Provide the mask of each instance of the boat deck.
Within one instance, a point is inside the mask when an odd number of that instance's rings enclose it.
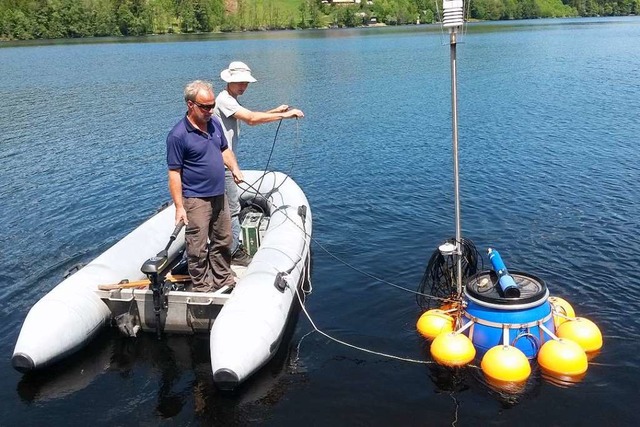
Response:
[[[161,311],[161,324],[163,332],[183,334],[208,333],[215,319],[223,306],[232,294],[233,287],[226,286],[213,292],[192,292],[180,290],[171,291],[166,294],[167,308]],[[154,308],[153,291],[147,287],[142,289],[122,287],[108,290],[95,290],[111,311],[113,321],[124,334],[135,336],[140,329],[147,332],[156,332],[156,317]],[[247,267],[239,266],[231,266],[238,280],[244,275]]]

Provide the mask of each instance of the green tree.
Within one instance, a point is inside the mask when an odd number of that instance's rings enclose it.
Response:
[[[316,28],[325,26],[329,19],[341,26],[357,26],[370,17],[376,17],[378,21],[393,25],[412,23],[418,19],[422,22],[433,22],[437,15],[436,5],[441,8],[441,0],[375,0],[371,6],[364,0],[358,5],[349,6],[329,4],[322,4],[320,0],[237,0],[237,12],[225,13],[225,0],[0,0],[0,39],[59,38],[116,35],[136,35],[172,32],[198,32],[242,30],[296,28]],[[471,18],[488,20],[548,17],[640,14],[640,0],[471,0],[470,5]]]
[[[63,29],[63,37],[69,38],[86,37],[92,34],[90,26],[91,16],[90,12],[85,8],[83,3],[75,0],[61,0],[59,12],[61,22],[61,26]]]
[[[174,32],[174,26],[177,20],[176,3],[174,0],[148,0],[146,9],[151,27],[151,32],[158,34],[161,33]]]
[[[350,27],[354,27],[362,24],[362,20],[358,18],[356,14],[360,12],[358,8],[351,6],[344,6],[339,9],[337,16],[338,26]]]
[[[263,20],[266,24],[266,28],[271,29],[279,29],[285,27],[280,21],[280,10],[277,5],[275,5],[273,0],[267,0],[263,4]]]
[[[390,19],[393,14],[393,5],[391,0],[378,0],[374,2],[372,10],[376,17],[379,22],[389,23]]]
[[[193,1],[191,0],[183,0],[179,2],[178,11],[178,15],[180,22],[180,30],[185,33],[190,33],[196,31],[198,26],[198,22],[196,18],[196,13]]]
[[[119,30],[122,35],[135,36],[147,34],[152,27],[149,22],[149,16],[145,13],[145,0],[116,0],[117,7],[116,12],[116,20]]]
[[[27,16],[22,10],[12,10],[5,14],[5,27],[8,38],[22,40],[27,40],[35,38],[31,32],[34,22],[34,21]]]
[[[195,1],[194,7],[194,11],[196,23],[196,30],[200,32],[210,32],[212,29],[209,18],[209,11],[206,4],[205,0]]]
[[[309,23],[312,28],[318,28],[323,26],[322,18],[323,14],[322,15],[320,4],[320,0],[307,0],[309,13]]]
[[[300,28],[304,29],[309,28],[309,12],[308,3],[307,1],[303,1],[300,5],[298,9],[300,13],[300,15],[299,28]]]
[[[209,27],[211,30],[215,30],[219,28],[225,21],[225,17],[224,0],[209,0],[205,2],[207,11],[207,15],[209,20]]]

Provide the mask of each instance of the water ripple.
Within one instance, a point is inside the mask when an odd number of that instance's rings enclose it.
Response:
[[[314,239],[344,263],[314,245],[313,294],[308,303],[318,323],[332,333],[366,347],[417,358],[429,356],[412,327],[419,313],[412,296],[349,267],[414,290],[435,247],[454,234],[448,49],[442,47],[440,36],[419,25],[410,30],[372,29],[335,32],[287,32],[274,39],[241,35],[176,43],[109,43],[0,49],[0,167],[3,228],[0,237],[0,253],[5,269],[0,288],[0,349],[9,355],[23,318],[33,303],[57,284],[68,267],[91,260],[147,218],[168,197],[164,148],[166,133],[184,113],[182,86],[194,78],[212,78],[219,89],[217,73],[241,52],[259,78],[241,100],[250,108],[266,109],[285,102],[305,110],[305,120],[283,122],[276,138],[277,123],[244,129],[238,157],[243,168],[264,168],[274,137],[277,141],[270,167],[290,172],[310,199],[314,220]],[[398,412],[416,414],[407,424],[434,418],[432,408],[451,403],[449,390],[461,399],[460,416],[468,424],[522,422],[522,416],[536,412],[538,424],[548,424],[562,398],[562,416],[584,425],[603,418],[601,401],[625,424],[640,378],[631,372],[640,366],[636,343],[640,333],[640,236],[640,166],[638,104],[640,97],[640,52],[630,40],[639,40],[638,25],[596,20],[589,25],[555,20],[503,24],[492,30],[479,23],[459,47],[460,173],[462,232],[480,248],[498,247],[509,267],[544,278],[552,294],[570,300],[578,314],[598,323],[606,344],[582,385],[559,392],[536,377],[526,405],[505,407],[468,377],[424,373],[413,366],[381,369],[379,361],[315,338],[302,353],[311,386],[287,394],[286,403],[267,407],[273,426],[334,402],[350,402],[341,423],[370,402],[360,396],[363,383]],[[137,408],[156,400],[158,371],[145,360],[92,385],[93,393],[123,394],[127,404],[103,412],[99,424],[127,424],[133,412],[141,424],[157,424],[157,416]],[[77,393],[56,406],[42,406],[60,421],[71,409],[82,405],[84,393]],[[207,400],[224,412],[235,404],[212,395]],[[381,424],[374,409],[370,415],[357,414],[362,424]],[[183,411],[178,424],[200,424]],[[30,412],[18,403],[14,423]],[[13,371],[1,389],[15,390]],[[189,378],[175,384],[186,395]],[[32,108],[35,101],[46,103],[46,108]]]

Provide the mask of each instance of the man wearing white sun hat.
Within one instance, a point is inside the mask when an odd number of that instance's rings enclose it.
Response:
[[[251,75],[251,70],[244,62],[235,61],[230,63],[228,68],[223,70],[220,75],[221,79],[227,83],[226,89],[220,92],[217,97],[214,113],[220,120],[230,149],[236,154],[239,141],[240,121],[252,126],[291,118],[304,118],[304,113],[298,109],[290,109],[288,105],[283,105],[264,112],[258,112],[252,111],[240,105],[237,98],[247,90],[249,84],[258,81]],[[238,189],[231,172],[227,170],[225,176],[225,189],[230,211],[233,237],[232,252],[232,263],[239,265],[248,265],[251,259],[239,244],[240,226],[239,219],[240,207]]]

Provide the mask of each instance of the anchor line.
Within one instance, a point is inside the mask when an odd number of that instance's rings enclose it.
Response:
[[[458,418],[458,413],[460,405],[458,399],[455,397],[453,392],[449,392],[449,395],[453,401],[455,405],[454,415],[454,419],[452,422],[452,427],[453,427],[457,426]]]
[[[316,332],[332,341],[350,348],[375,355],[405,362],[426,365],[435,365],[436,362],[429,360],[419,360],[377,351],[352,344],[334,337],[318,328],[308,311],[299,293],[298,288],[296,288],[296,294],[302,310],[313,329],[304,335],[300,340],[297,346],[297,354],[295,361],[299,360],[299,356],[302,340],[312,333]],[[475,364],[469,363],[464,367],[479,370],[482,369]]]
[[[271,146],[268,158],[265,166],[264,171],[260,179],[259,178],[258,188],[260,187],[267,173],[269,166],[275,147],[281,125],[283,119],[280,119],[275,133],[273,142]],[[259,193],[252,185],[248,185],[256,190],[256,194],[251,202],[254,202],[257,197]],[[240,193],[239,197],[247,191],[245,190]],[[287,179],[285,178],[283,182]],[[288,179],[288,174],[287,177]]]
[[[351,264],[337,256],[327,249],[317,240],[302,227],[298,224],[290,217],[286,210],[283,210],[284,216],[303,232],[306,237],[307,237],[327,254],[342,264],[359,273],[374,280],[412,294],[423,297],[428,298],[446,303],[447,302],[455,302],[457,299],[434,296],[423,292],[419,292],[391,282],[367,272]],[[257,189],[250,184],[248,184],[257,194],[259,193]]]
[[[400,290],[419,296],[445,302],[453,302],[458,300],[448,298],[438,297],[413,290],[400,285],[396,284],[367,272],[351,264],[332,253],[313,237],[309,236],[314,243],[320,247],[323,251],[336,260],[354,271],[381,283],[388,285]]]
[[[410,289],[400,285],[393,283],[362,270],[343,260],[327,249],[304,229],[299,226],[294,220],[289,217],[288,213],[284,210],[285,217],[303,232],[305,236],[322,249],[323,251],[336,260],[356,272],[379,282],[420,297],[431,299],[445,303],[458,301],[456,299],[439,297]],[[282,118],[278,124],[265,170],[257,187],[252,184],[245,182],[247,186],[255,191],[254,201],[259,194],[267,199],[269,196],[260,192],[259,188],[267,173],[267,169],[277,140]],[[287,174],[285,179],[269,192],[276,192],[284,183],[288,179],[290,174]],[[297,136],[296,141],[300,140],[299,124],[296,119],[297,125]],[[296,154],[292,162],[291,170],[293,170],[293,166],[297,157],[298,151],[296,148]],[[243,194],[248,190],[244,190],[239,194]],[[295,145],[299,148],[298,144]]]
[[[301,340],[299,344],[300,346],[302,339],[303,339],[312,332],[317,332],[327,338],[337,343],[360,351],[396,360],[413,363],[430,365],[436,362],[425,360],[421,360],[403,357],[377,351],[358,346],[336,338],[323,331],[318,328],[308,312],[305,304],[302,300],[297,287],[296,289],[296,294],[302,310],[313,328],[313,330],[306,334]],[[299,351],[299,345],[298,347],[298,353]]]
[[[265,168],[265,173],[267,172],[274,150],[277,139],[282,122],[283,119],[280,119],[278,123],[274,137],[274,140],[272,144]]]

